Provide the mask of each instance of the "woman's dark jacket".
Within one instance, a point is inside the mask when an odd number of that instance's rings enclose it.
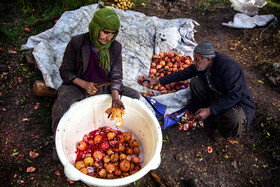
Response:
[[[211,87],[217,88],[215,90],[224,96],[218,100],[218,102],[210,106],[211,111],[215,116],[226,110],[229,109],[239,103],[242,107],[247,117],[247,128],[252,121],[255,111],[255,105],[246,81],[246,79],[241,67],[236,61],[224,54],[216,52],[216,57],[213,59],[212,64],[209,68],[208,72],[210,73],[210,81]],[[196,76],[200,77],[207,85],[206,71],[197,71],[195,65],[191,65],[183,70],[160,78],[159,80],[162,85],[165,85],[170,83],[189,79]]]
[[[60,74],[64,84],[72,84],[72,81],[76,78],[82,78],[88,66],[90,60],[91,46],[92,45],[90,41],[89,34],[85,33],[80,35],[74,36],[70,41],[67,46],[63,57],[63,61],[61,67],[59,68]],[[109,79],[106,81],[111,81],[118,82],[122,83],[123,76],[122,71],[122,57],[121,53],[122,49],[122,45],[116,40],[112,42],[112,43],[109,49],[110,61],[110,66],[111,64],[109,75]],[[121,83],[117,85],[112,85],[110,89],[115,89],[120,90]]]

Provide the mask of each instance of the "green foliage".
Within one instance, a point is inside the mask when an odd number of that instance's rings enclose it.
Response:
[[[197,2],[199,4],[197,8],[196,7],[197,11],[206,12],[215,12],[217,7],[227,7],[231,5],[230,1],[228,0],[209,0],[205,1],[201,0]]]
[[[35,10],[39,10],[41,11],[55,9],[59,10],[59,12],[67,10],[70,10],[79,8],[79,7],[95,3],[98,1],[96,0],[78,0],[80,1],[74,0],[64,0],[60,1],[52,0],[44,1],[46,0],[18,0],[17,2],[18,6],[20,6],[23,13],[25,14],[29,12],[33,12]]]
[[[266,0],[272,2],[279,5],[280,1],[280,0]]]
[[[259,14],[272,14],[272,13],[277,17],[278,17],[279,20],[280,18],[280,0],[278,0],[278,4],[277,2],[276,4],[277,1],[275,0],[268,0],[267,3],[268,1],[267,5],[266,5],[262,8],[259,10]]]
[[[135,4],[135,8],[143,7],[143,5],[145,5],[149,2],[146,0],[133,0],[131,1]]]

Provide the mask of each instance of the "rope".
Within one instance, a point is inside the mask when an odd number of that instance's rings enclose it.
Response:
[[[275,29],[276,26],[275,25],[278,21],[279,20],[275,17],[273,21],[271,22],[269,26],[268,26],[264,29],[262,31],[260,35],[260,40],[261,38],[261,37],[264,31],[268,29],[269,27],[273,25]]]

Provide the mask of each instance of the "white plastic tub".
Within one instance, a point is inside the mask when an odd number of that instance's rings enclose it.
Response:
[[[142,168],[136,173],[127,177],[118,179],[100,179],[89,176],[82,173],[74,167],[74,163],[76,156],[75,151],[77,142],[82,140],[84,135],[102,126],[109,126],[115,129],[115,121],[113,122],[108,119],[105,110],[111,106],[111,95],[100,95],[85,99],[79,102],[73,104],[61,119],[58,125],[55,141],[58,155],[61,162],[64,166],[65,175],[70,179],[74,181],[80,180],[90,186],[121,186],[129,184],[141,178],[151,170],[157,169],[161,161],[160,153],[162,148],[162,134],[160,125],[154,115],[146,106],[146,105],[139,100],[130,98],[123,96],[121,99],[125,106],[125,115],[123,116],[124,122],[119,130],[123,131],[130,131],[135,138],[139,140],[142,153],[141,159],[142,161]]]

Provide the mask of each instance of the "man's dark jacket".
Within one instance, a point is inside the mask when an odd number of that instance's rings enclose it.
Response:
[[[63,58],[63,62],[60,68],[60,75],[62,79],[64,84],[72,84],[72,81],[76,78],[82,78],[89,64],[90,59],[91,45],[92,45],[90,41],[89,34],[85,33],[80,35],[75,36],[71,39],[66,48]],[[123,75],[122,72],[122,57],[121,53],[122,49],[122,45],[116,40],[111,43],[109,50],[110,60],[110,66],[109,79],[103,81],[109,81],[122,82]],[[115,89],[120,90],[120,85],[112,85],[110,89]]]
[[[213,59],[212,64],[209,68],[208,72],[210,72],[210,82],[211,86],[215,88],[220,93],[224,96],[218,100],[218,102],[210,106],[211,111],[215,116],[226,110],[229,109],[239,103],[242,107],[246,115],[247,119],[247,128],[252,121],[255,111],[255,106],[254,102],[247,84],[245,76],[239,64],[231,58],[224,54],[216,52],[216,57]],[[172,82],[175,82],[189,79],[196,76],[200,77],[207,85],[208,83],[206,77],[205,71],[197,71],[195,65],[191,65],[183,70],[160,78],[159,80],[162,85],[168,84]]]

